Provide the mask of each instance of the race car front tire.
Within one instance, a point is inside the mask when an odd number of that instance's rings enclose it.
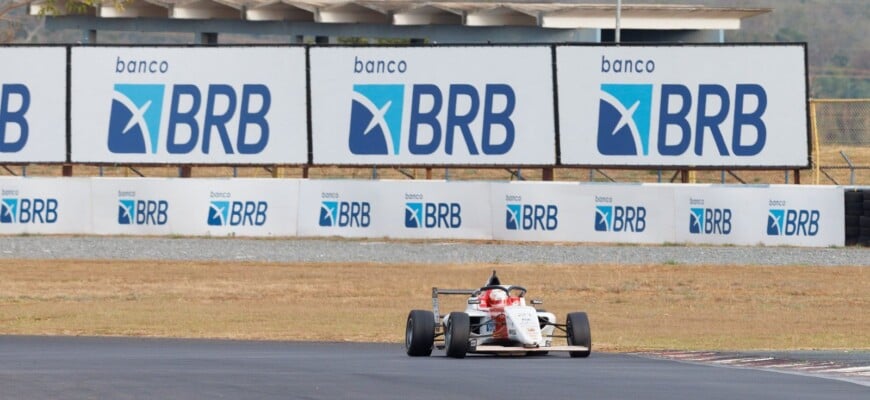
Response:
[[[570,357],[575,358],[587,358],[591,353],[592,344],[591,343],[591,334],[588,317],[585,312],[574,312],[567,315],[567,327],[568,345],[584,346],[589,350],[583,351],[573,351],[569,352]]]
[[[464,358],[468,350],[468,341],[470,333],[470,319],[467,313],[459,312],[451,312],[448,319],[448,324],[445,330],[445,344],[446,356],[454,358]]]
[[[433,312],[424,310],[412,310],[408,316],[406,327],[405,347],[408,355],[413,357],[424,356],[430,356],[432,352],[434,343],[435,320]]]

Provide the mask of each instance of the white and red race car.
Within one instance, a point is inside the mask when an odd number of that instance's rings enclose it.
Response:
[[[557,323],[555,314],[526,305],[526,289],[520,286],[502,285],[494,270],[486,285],[478,289],[432,289],[433,311],[413,310],[409,313],[406,326],[405,345],[408,356],[430,356],[434,347],[445,349],[447,357],[464,358],[467,353],[521,355],[547,354],[552,351],[567,351],[571,357],[588,357],[591,352],[591,334],[587,315],[583,312],[568,313],[565,324]],[[469,295],[465,311],[441,315],[439,309],[439,295]],[[567,338],[567,345],[561,346],[553,344],[553,338]],[[541,300],[531,300],[532,305],[542,304]]]

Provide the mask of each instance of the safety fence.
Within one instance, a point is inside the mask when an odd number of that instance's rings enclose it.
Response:
[[[812,99],[810,103],[812,130],[814,140],[813,153],[813,162],[814,184],[825,184],[870,185],[870,99]]]

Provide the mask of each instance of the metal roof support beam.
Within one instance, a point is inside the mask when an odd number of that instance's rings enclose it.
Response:
[[[463,21],[463,17],[461,13],[453,12],[429,5],[412,8],[407,10],[397,11],[393,14],[393,24],[398,25],[461,25]]]
[[[198,32],[196,39],[196,44],[205,45],[218,45],[218,32]]]
[[[97,30],[93,29],[87,29],[83,31],[82,42],[82,44],[96,44],[97,42]]]
[[[281,3],[272,3],[265,5],[245,8],[245,19],[253,21],[269,21],[267,20],[279,21],[283,20],[290,21],[314,21],[314,12],[302,8],[294,7]]]
[[[252,21],[221,19],[190,20],[155,18],[101,18],[85,16],[46,17],[46,28],[51,30],[68,29],[86,30],[84,29],[136,32],[187,32],[197,34],[201,32],[214,32],[240,34],[258,34],[279,35],[290,37],[295,35],[341,37],[390,38],[426,38],[431,43],[540,43],[563,42],[593,42],[596,38],[597,29],[542,29],[532,26],[500,26],[478,27],[443,25],[403,26],[372,24],[355,24],[335,23],[325,24],[310,22],[280,21]]]

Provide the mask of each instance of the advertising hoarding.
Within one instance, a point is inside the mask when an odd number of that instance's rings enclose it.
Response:
[[[766,215],[767,209],[758,206],[769,192],[768,185],[681,185],[674,188],[676,242],[685,243],[755,245],[763,242],[758,224]]]
[[[227,236],[272,236],[287,237],[296,236],[299,192],[299,179],[264,179],[244,178],[242,179],[198,179],[184,184],[184,190],[177,192],[176,202],[183,213],[181,222],[176,233],[186,235]]]
[[[589,210],[593,208],[593,196],[587,193],[581,193],[580,185],[573,183],[504,182],[498,183],[493,182],[491,186],[491,207],[493,226],[493,238],[497,240],[541,241],[558,241],[571,242],[591,240],[590,229],[592,222]]]
[[[0,47],[0,89],[0,163],[61,162],[66,161],[66,47]]]
[[[808,165],[808,98],[804,45],[725,45],[621,46],[556,46],[561,164],[569,165],[728,167],[804,167]]]
[[[0,177],[0,234],[87,234],[93,232],[91,213],[91,180],[87,178],[34,178]]]
[[[815,247],[843,246],[845,242],[843,188],[830,186],[746,185],[680,185],[674,187],[676,210],[676,242],[733,245],[785,245]]]
[[[584,232],[578,241],[621,243],[665,243],[674,241],[674,220],[673,186],[660,184],[579,184],[579,193],[592,198],[592,203],[585,208],[580,216],[579,223]]]
[[[438,46],[434,47],[314,47],[310,49],[311,77],[311,103],[313,160],[315,164],[362,165],[550,165],[555,163],[554,107],[551,51],[549,46],[494,46],[482,47]]]
[[[389,192],[381,189],[386,183],[379,181],[351,180],[302,180],[300,184],[298,225],[298,235],[303,236],[316,236],[365,237],[371,238],[384,237],[399,237],[399,225],[401,210],[389,205]]]
[[[840,246],[845,245],[845,217],[844,192],[842,188],[833,186],[813,186],[771,185],[765,193],[754,200],[754,207],[763,211],[763,215],[756,217],[754,229],[761,238],[760,242],[766,245],[781,245],[815,247]]]
[[[305,49],[301,47],[77,47],[72,49],[71,74],[71,143],[72,161],[79,162],[121,163],[230,164],[303,164],[307,162],[306,65]]]
[[[170,235],[184,231],[193,232],[192,227],[185,228],[185,224],[193,224],[188,216],[192,210],[181,207],[181,201],[190,194],[188,190],[190,181],[170,178],[93,178],[91,186],[91,199],[94,233],[116,235]]]

